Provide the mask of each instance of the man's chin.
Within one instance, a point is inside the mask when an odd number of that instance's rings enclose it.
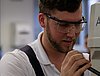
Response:
[[[69,47],[68,47],[64,49],[66,53],[67,52],[68,52],[72,50],[74,48],[71,46]]]

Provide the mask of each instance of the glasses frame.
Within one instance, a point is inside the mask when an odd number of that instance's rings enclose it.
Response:
[[[54,16],[50,16],[52,15],[48,13],[43,13],[45,14],[47,18],[51,19],[57,22],[62,23],[66,26],[70,24],[75,24],[73,25],[78,26],[84,23],[88,23],[87,22],[84,16],[82,16],[82,19],[76,22],[67,21],[59,19]],[[79,31],[82,31],[83,30],[85,26],[82,26],[81,30]],[[65,33],[64,31],[63,33]]]

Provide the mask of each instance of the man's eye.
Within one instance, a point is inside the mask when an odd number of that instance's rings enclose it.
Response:
[[[58,22],[56,24],[60,26],[65,26],[70,24]]]
[[[80,26],[80,24],[75,24],[75,26]]]
[[[77,23],[77,24],[74,25],[76,26],[81,26],[82,24],[81,23]]]

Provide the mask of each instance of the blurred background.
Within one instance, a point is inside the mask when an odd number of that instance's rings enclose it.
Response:
[[[17,48],[19,48],[35,40],[37,37],[40,31],[41,33],[42,29],[39,24],[38,21],[38,17],[37,17],[39,9],[38,8],[38,1],[40,0],[0,0],[0,59],[4,54],[5,53],[11,51],[12,51]],[[85,45],[85,37],[88,33],[89,26],[90,14],[91,5],[95,3],[100,1],[100,0],[83,0],[82,4],[83,6],[83,16],[85,16],[87,21],[86,27],[84,29],[81,33],[78,39],[76,44],[75,44],[74,48],[77,49],[82,52],[87,52],[87,48],[83,45]]]

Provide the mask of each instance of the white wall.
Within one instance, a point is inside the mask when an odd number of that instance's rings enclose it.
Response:
[[[33,0],[1,0],[1,5],[0,3],[1,7],[0,11],[1,15],[0,14],[1,18],[1,41],[2,49],[4,53],[8,51],[11,51],[11,43],[10,45],[11,41],[11,37],[9,36],[11,36],[10,32],[11,28],[11,23],[26,23],[30,25],[31,26],[33,26]]]

